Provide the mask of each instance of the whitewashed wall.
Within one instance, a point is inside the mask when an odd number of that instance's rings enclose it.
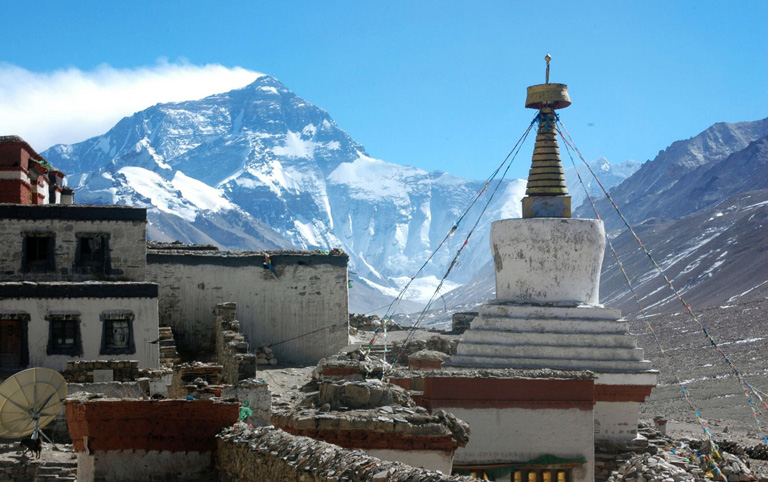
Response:
[[[11,313],[25,313],[29,315],[28,334],[29,367],[45,367],[60,371],[65,370],[67,361],[75,359],[88,360],[139,360],[139,367],[157,367],[159,363],[159,345],[148,343],[158,339],[158,307],[157,298],[138,297],[112,298],[36,298],[26,297],[22,298],[0,298],[0,312]],[[112,310],[128,310],[134,313],[133,330],[136,353],[132,354],[108,355],[100,355],[102,336],[102,322],[100,318],[101,313]],[[63,355],[47,355],[49,332],[49,322],[45,319],[52,311],[58,313],[66,312],[79,313],[83,354],[79,358]]]
[[[566,458],[585,457],[586,463],[573,471],[573,482],[590,482],[594,480],[594,456],[593,411],[573,408],[567,409],[538,409],[534,410],[521,408],[469,409],[457,407],[443,407],[461,419],[469,423],[472,434],[469,442],[465,447],[457,449],[454,458],[454,464],[471,463],[475,464],[530,460],[545,454]]]
[[[253,349],[261,343],[279,343],[272,348],[280,363],[315,363],[321,358],[334,354],[348,343],[348,300],[347,255],[333,256],[310,253],[272,254],[272,260],[277,274],[263,267],[264,255],[256,254],[219,252],[215,254],[175,253],[149,251],[146,278],[159,284],[160,323],[173,328],[179,349],[197,351],[212,350],[215,342],[214,310],[217,303],[235,302],[242,332],[246,334]]]

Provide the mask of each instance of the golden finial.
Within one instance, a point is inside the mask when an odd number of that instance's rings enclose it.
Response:
[[[557,139],[557,116],[554,111],[567,107],[571,104],[566,85],[555,83],[549,84],[551,54],[546,54],[546,83],[528,87],[525,107],[539,110],[538,121],[538,128],[525,196],[522,201],[524,218],[545,217],[571,218],[570,199],[566,185]]]

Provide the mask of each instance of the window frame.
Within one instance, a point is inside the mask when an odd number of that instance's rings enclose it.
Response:
[[[109,244],[110,238],[110,233],[104,232],[77,232],[75,235],[77,240],[74,259],[73,272],[79,274],[104,275],[109,275],[111,269]],[[89,239],[97,238],[101,238],[103,252],[100,270],[89,269],[89,265],[83,265],[82,254],[82,250],[83,242]]]
[[[100,350],[100,355],[117,355],[136,354],[134,325],[135,315],[131,310],[111,310],[100,313],[100,319],[102,327],[102,332]],[[108,346],[109,334],[112,324],[114,321],[127,321],[129,342],[127,347],[121,348]]]
[[[55,252],[56,236],[54,232],[46,231],[26,231],[21,233],[23,237],[22,242],[22,258],[21,260],[23,273],[47,273],[54,272],[56,268],[55,257]],[[30,247],[28,244],[30,238],[48,238],[48,243],[46,250],[46,259],[44,263],[39,260],[31,261],[28,259],[30,254]]]
[[[47,355],[63,355],[73,357],[78,357],[83,355],[82,340],[80,322],[81,324],[81,316],[79,312],[50,312],[45,318],[49,326],[49,332],[47,350]],[[62,323],[72,323],[74,328],[73,344],[59,345],[54,342],[56,341],[54,326]],[[62,326],[66,329],[66,324]]]

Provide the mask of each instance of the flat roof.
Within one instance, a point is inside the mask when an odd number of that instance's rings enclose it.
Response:
[[[103,205],[53,204],[33,205],[11,204],[0,204],[0,219],[63,220],[80,220],[139,221],[146,221],[147,215],[147,209],[138,207],[117,205]]]
[[[158,283],[136,282],[26,282],[0,282],[0,299],[33,298],[158,298]]]

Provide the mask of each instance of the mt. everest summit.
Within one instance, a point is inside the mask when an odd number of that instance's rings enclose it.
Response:
[[[392,296],[414,275],[486,182],[461,179],[441,171],[430,172],[369,157],[364,147],[340,129],[326,111],[297,96],[276,79],[265,75],[246,87],[194,101],[159,104],[125,118],[105,134],[73,145],[57,145],[41,154],[69,175],[68,184],[76,189],[78,203],[138,205],[149,208],[149,239],[193,243],[213,243],[225,249],[328,249],[339,246],[350,255],[350,268],[364,284],[350,291],[351,310],[369,311],[388,300],[370,295],[375,292]],[[525,180],[503,180],[443,290],[467,281],[489,260],[488,235],[492,220],[519,216]],[[497,183],[493,183],[424,272],[409,297],[418,300],[430,296]],[[530,162],[524,150],[518,162]],[[488,161],[488,173],[497,167]]]

